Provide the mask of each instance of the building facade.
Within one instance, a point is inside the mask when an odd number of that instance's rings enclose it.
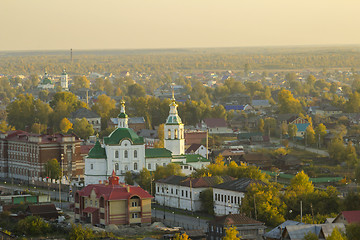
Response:
[[[107,181],[102,184],[90,184],[81,190],[76,192],[75,197],[75,220],[86,223],[106,225],[113,224],[119,225],[142,224],[151,224],[151,201],[152,197],[149,193],[138,186],[122,185],[119,183],[119,179],[116,175],[114,170],[112,174]]]

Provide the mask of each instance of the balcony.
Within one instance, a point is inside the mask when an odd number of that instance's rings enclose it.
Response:
[[[80,204],[79,203],[75,203],[75,208],[79,208]]]
[[[131,218],[130,220],[130,224],[136,224],[141,223],[141,218]]]
[[[130,207],[129,210],[131,212],[141,212],[141,207],[139,206],[135,206],[137,207]]]

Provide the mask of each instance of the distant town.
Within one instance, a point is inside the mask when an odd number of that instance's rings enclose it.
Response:
[[[206,69],[169,69],[164,56],[156,68],[133,61],[134,67],[126,70],[119,64],[117,71],[113,73],[106,66],[107,59],[91,67],[97,71],[78,72],[85,67],[78,58],[72,56],[56,67],[49,60],[49,69],[44,66],[43,72],[35,72],[31,64],[18,63],[27,71],[12,70],[6,73],[4,63],[0,68],[0,95],[0,235],[2,239],[205,239],[213,240],[224,239],[261,240],[340,239],[356,240],[360,235],[360,162],[360,70],[352,66],[337,68],[304,68],[294,69],[281,66],[265,69],[250,61],[234,69],[222,70],[229,61],[223,61],[222,68]],[[310,63],[313,59],[308,54],[306,58]],[[162,70],[161,64],[167,65],[166,70]]]

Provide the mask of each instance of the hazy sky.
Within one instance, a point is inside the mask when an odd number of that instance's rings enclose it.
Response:
[[[360,0],[219,0],[41,0],[0,0],[0,50],[29,50],[74,49],[119,49],[209,47],[261,46],[285,45],[360,44]]]

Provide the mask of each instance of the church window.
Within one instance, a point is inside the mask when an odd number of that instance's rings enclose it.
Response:
[[[128,158],[128,151],[126,149],[124,152],[124,158]]]
[[[178,132],[176,128],[174,131],[174,138],[177,139],[178,139]]]
[[[149,162],[148,166],[148,169],[151,169],[151,164]]]
[[[91,164],[91,171],[93,168],[93,164]]]
[[[172,130],[168,129],[168,139],[171,139],[171,131]]]
[[[138,170],[136,169],[138,168],[137,163],[134,163],[134,170]]]
[[[115,158],[119,158],[119,151],[117,149],[115,152]]]
[[[117,162],[115,165],[115,171],[118,171],[119,169],[119,164]]]
[[[134,158],[137,158],[137,150],[134,150]]]

